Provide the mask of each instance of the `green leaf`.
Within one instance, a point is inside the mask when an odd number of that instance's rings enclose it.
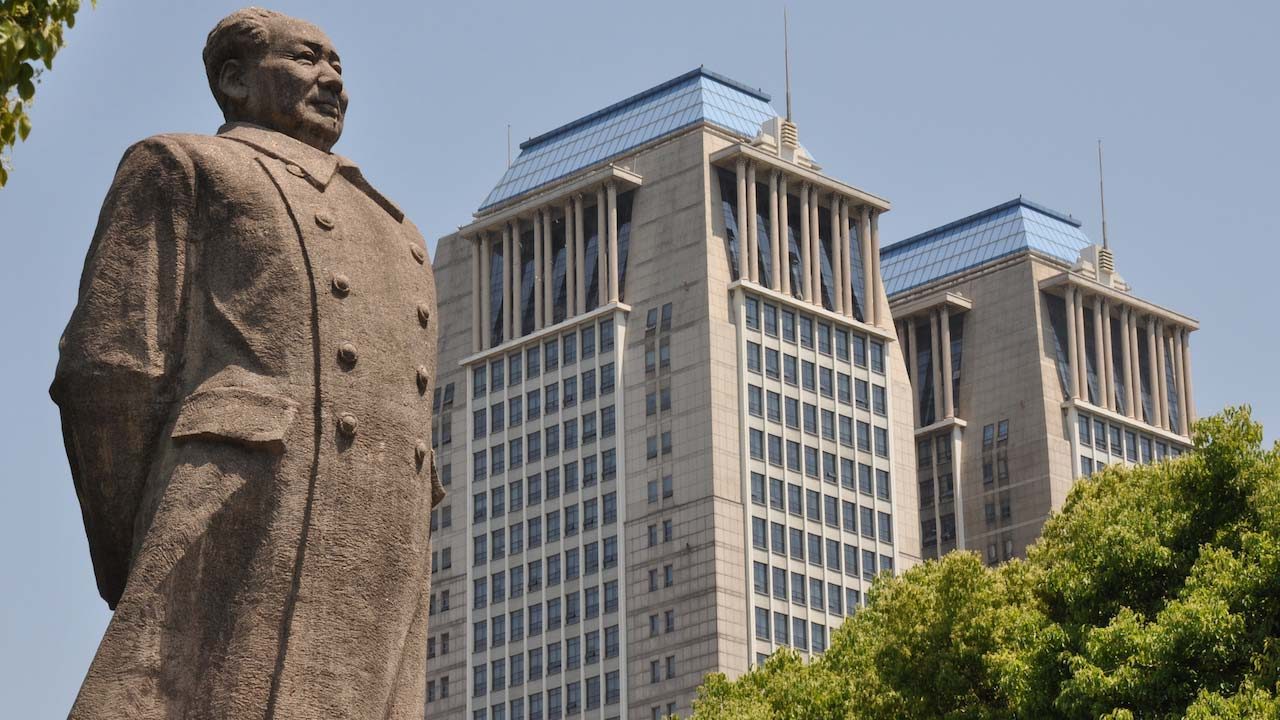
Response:
[[[0,166],[0,187],[2,187],[6,184],[8,177],[8,173],[1,163]]]
[[[18,77],[19,81],[32,79],[34,75],[34,69],[30,63],[24,63],[19,64]]]
[[[21,114],[18,119],[18,135],[21,140],[25,141],[30,134],[31,128],[30,118],[25,114]]]
[[[24,100],[30,100],[34,95],[35,91],[35,87],[30,79],[19,81],[18,86],[19,96]]]

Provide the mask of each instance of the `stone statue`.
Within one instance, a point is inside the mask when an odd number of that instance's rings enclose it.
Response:
[[[71,718],[422,718],[425,705],[425,664],[430,573],[429,512],[443,496],[429,444],[436,351],[435,285],[421,234],[396,205],[378,192],[349,160],[329,152],[341,134],[347,102],[338,55],[324,32],[307,22],[251,7],[222,19],[210,34],[203,53],[209,84],[227,122],[215,136],[160,134],[126,151],[106,199],[86,259],[76,307],[65,331],[51,395],[61,411],[65,443],[101,596],[116,610],[70,714]]]

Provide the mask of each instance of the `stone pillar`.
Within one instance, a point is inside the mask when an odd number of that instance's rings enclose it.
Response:
[[[868,205],[862,205],[861,212],[859,235],[864,286],[864,296],[861,300],[863,306],[864,322],[870,325],[876,325],[876,303],[871,300],[875,294],[873,288],[874,278],[873,274],[870,209]]]
[[[791,284],[791,261],[789,251],[790,244],[789,211],[788,205],[787,180],[786,175],[779,173],[778,215],[779,219],[779,253],[781,265],[781,291],[788,296],[793,296]]]
[[[556,324],[556,237],[552,232],[552,209],[548,208],[543,214],[543,328]],[[570,210],[567,203],[564,207],[564,237],[568,237],[570,230]]]
[[[619,265],[618,250],[618,226],[617,189],[615,181],[610,181],[607,186],[608,211],[609,253],[609,296],[610,302],[618,302],[620,298]]]
[[[770,289],[781,292],[782,286],[781,270],[782,266],[780,250],[786,244],[781,241],[778,203],[779,198],[778,189],[779,172],[772,170],[769,176],[769,187],[770,197],[769,201],[771,254],[770,261]]]
[[[574,310],[566,313],[570,315],[586,313],[586,296],[588,286],[586,282],[585,251],[586,239],[585,235],[584,216],[585,212],[583,195],[579,193],[575,199],[575,211],[574,262],[575,286],[574,299],[576,304]]]
[[[1160,417],[1161,427],[1172,431],[1168,382],[1168,374],[1164,325],[1162,321],[1155,321],[1155,347],[1157,351],[1157,368],[1159,380],[1160,402]]]
[[[565,241],[565,314],[566,318],[572,317],[576,311],[579,286],[577,279],[577,236],[580,232],[582,219],[581,200],[581,194],[572,197],[569,204],[569,212],[566,216]],[[571,215],[574,222],[568,223]],[[554,274],[554,260],[552,266]],[[554,309],[552,318],[554,322]]]
[[[1176,386],[1179,402],[1179,414],[1178,433],[1184,435],[1188,435],[1189,427],[1187,410],[1185,372],[1181,348],[1181,335],[1185,331],[1181,328],[1174,328],[1173,333],[1170,338],[1171,354],[1174,364]]]
[[[1104,365],[1107,381],[1106,408],[1113,411],[1117,411],[1117,391],[1115,378],[1113,336],[1111,310],[1109,302],[1102,301],[1103,333],[1103,345]]]
[[[598,307],[603,306],[608,303],[608,277],[606,273],[607,257],[607,231],[606,195],[604,187],[597,188],[597,190],[597,253],[598,292],[597,299]]]
[[[879,296],[882,286],[882,279],[880,255],[880,244],[878,226],[879,210],[870,214],[870,231],[871,257],[873,270],[872,275],[873,285],[867,292],[869,303],[874,309],[875,324],[878,326],[882,318],[880,313]]]
[[[483,349],[481,315],[481,257],[483,250],[483,235],[471,239],[472,256],[471,269],[472,280],[471,287],[472,322],[473,331],[472,336],[472,352],[477,352]]]
[[[1125,415],[1130,418],[1135,418],[1134,388],[1133,365],[1131,358],[1133,348],[1130,337],[1130,330],[1131,310],[1127,307],[1121,307],[1121,324],[1122,336],[1121,340],[1122,374],[1125,391],[1124,395]]]
[[[1189,333],[1184,329],[1181,333],[1181,348],[1184,379],[1186,391],[1185,400],[1189,425],[1196,420],[1193,383],[1193,377],[1191,367],[1191,358],[1189,344]]]
[[[824,254],[820,229],[819,190],[811,185],[810,213],[812,273],[813,277],[811,283],[813,291],[813,302],[820,307],[825,307],[824,300],[822,278],[822,261]]]
[[[1142,370],[1140,358],[1140,339],[1138,327],[1139,323],[1139,315],[1131,309],[1130,314],[1130,333],[1132,353],[1131,360],[1134,379],[1135,418],[1140,421],[1147,422],[1141,391],[1141,384]]]
[[[1103,300],[1101,296],[1094,296],[1092,307],[1094,322],[1093,334],[1095,347],[1094,352],[1094,365],[1098,380],[1098,390],[1099,396],[1096,403],[1098,407],[1107,408],[1107,385],[1105,375],[1104,345],[1102,308]]]
[[[1080,396],[1077,344],[1078,340],[1076,331],[1075,312],[1076,291],[1074,287],[1068,285],[1065,289],[1064,296],[1067,318],[1067,349],[1068,371],[1067,393],[1070,398],[1077,400]]]
[[[480,350],[486,349],[491,341],[491,327],[492,323],[491,306],[491,239],[488,232],[483,232],[480,238],[480,301],[482,321]]]
[[[809,184],[806,182],[801,184],[800,195],[800,225],[801,277],[802,286],[801,293],[802,300],[812,303],[814,299],[814,292],[812,284],[812,264],[814,260],[810,238],[811,229],[810,224],[809,199],[810,199]]]
[[[747,262],[749,279],[753,282],[759,283],[758,232],[758,218],[755,163],[753,162],[747,165],[747,209],[748,227],[747,236],[748,255]]]
[[[922,392],[924,379],[920,374],[919,361],[919,348],[914,346],[924,323],[923,319],[917,319],[913,321],[908,321],[913,347],[912,355],[909,359],[912,369],[911,375],[914,380],[912,384],[913,396],[913,407],[914,427],[919,428],[923,426],[921,407]]]
[[[534,307],[534,331],[542,329],[544,317],[544,307],[543,286],[547,279],[544,274],[543,259],[543,247],[544,237],[549,236],[550,232],[544,233],[544,221],[549,219],[549,210],[535,212],[533,219],[534,241],[533,284],[532,298]]]
[[[851,239],[849,219],[849,204],[847,199],[842,199],[840,203],[840,240],[842,251],[842,265],[844,304],[844,314],[849,317],[854,316],[853,288],[851,269]]]
[[[1148,372],[1153,412],[1149,423],[1154,426],[1162,426],[1162,415],[1159,385],[1158,358],[1154,317],[1148,317],[1146,324],[1148,352]]]
[[[520,222],[518,218],[513,222],[512,241],[512,254],[510,260],[512,282],[511,287],[512,326],[513,330],[512,339],[521,337],[523,333],[522,314],[522,272],[521,249],[521,235]],[[538,222],[535,216],[534,223]]]
[[[943,418],[952,418],[955,414],[953,402],[953,374],[949,325],[949,308],[944,303],[940,312],[941,365],[942,365]]]
[[[749,280],[748,261],[748,248],[746,174],[746,160],[740,156],[736,162],[736,177],[737,199],[736,215],[737,223],[737,236],[736,240],[737,250],[738,279],[744,281]]]
[[[935,422],[940,421],[944,416],[944,408],[942,398],[942,383],[940,326],[938,312],[934,309],[930,313],[931,333],[931,369],[933,381],[934,397]]]
[[[845,315],[844,296],[844,283],[848,281],[843,276],[843,260],[841,251],[843,234],[840,228],[840,215],[839,211],[840,199],[838,195],[833,193],[830,202],[830,218],[832,258],[831,259],[833,284],[832,290],[833,300],[833,311],[842,315]]]
[[[511,270],[512,266],[511,259],[512,238],[511,223],[504,225],[503,236],[502,299],[503,327],[503,341],[511,340],[512,336]]]
[[[1077,367],[1079,372],[1078,383],[1081,399],[1086,402],[1090,402],[1087,368],[1087,343],[1086,339],[1083,309],[1085,299],[1083,290],[1077,288],[1076,301],[1073,311],[1077,332]]]

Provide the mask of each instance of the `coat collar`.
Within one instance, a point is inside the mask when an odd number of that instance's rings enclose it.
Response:
[[[327,153],[282,133],[249,123],[234,122],[222,125],[217,134],[250,146],[276,159],[296,165],[304,170],[309,181],[319,189],[324,190],[331,181],[335,173],[339,172],[352,183],[372,199],[398,222],[403,222],[404,214],[400,208],[370,185],[356,165],[345,157],[332,153]]]

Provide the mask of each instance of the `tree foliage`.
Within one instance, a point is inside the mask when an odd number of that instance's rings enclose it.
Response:
[[[43,69],[51,69],[54,57],[64,44],[63,33],[65,28],[73,27],[80,4],[79,0],[0,0],[0,188],[7,182],[7,150],[29,135],[31,127],[28,111],[35,95],[36,84]]]
[[[976,555],[958,552],[916,567],[896,578],[881,577],[868,595],[868,604],[837,631],[826,654],[806,664],[791,651],[782,651],[736,681],[712,675],[700,690],[693,715],[700,720],[739,718],[945,718],[953,720],[1207,718],[1280,718],[1280,446],[1264,449],[1261,430],[1244,407],[1197,422],[1193,435],[1194,451],[1158,464],[1128,468],[1114,466],[1076,484],[1060,513],[1051,518],[1025,560],[987,569]]]

